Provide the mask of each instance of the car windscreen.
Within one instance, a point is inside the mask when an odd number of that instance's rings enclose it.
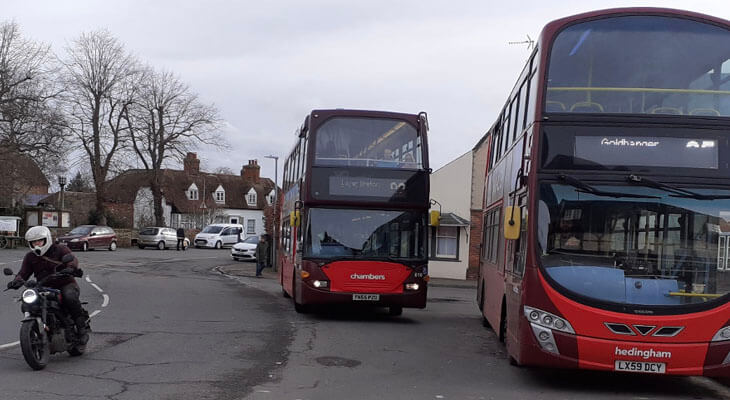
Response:
[[[210,233],[215,234],[220,233],[223,229],[223,227],[219,226],[206,226],[201,233]]]
[[[93,228],[93,226],[80,226],[75,228],[69,232],[69,235],[85,235],[89,233]]]
[[[139,235],[156,235],[158,232],[158,228],[145,228],[139,232]]]
[[[243,243],[256,244],[259,242],[258,236],[251,236],[243,241]]]

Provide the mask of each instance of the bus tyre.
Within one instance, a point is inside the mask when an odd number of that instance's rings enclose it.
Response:
[[[390,306],[389,309],[389,315],[392,316],[398,316],[402,315],[403,309],[403,307],[401,306]]]
[[[506,338],[507,328],[507,320],[505,300],[503,299],[502,309],[500,322],[499,329],[499,340],[504,343]]]
[[[294,300],[294,307],[296,312],[299,313],[307,313],[308,311],[308,307],[300,303],[296,302],[296,300]]]
[[[509,362],[510,365],[516,367],[521,367],[521,365],[514,357],[510,356],[508,356]]]
[[[282,285],[282,294],[284,298],[289,298],[291,297],[286,291]]]

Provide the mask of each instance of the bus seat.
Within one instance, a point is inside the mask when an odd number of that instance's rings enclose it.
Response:
[[[605,111],[602,105],[598,103],[590,101],[583,101],[573,104],[570,109],[570,112],[577,112],[594,113],[599,112],[601,113]]]
[[[697,108],[690,111],[689,115],[706,116],[719,116],[721,115],[719,111],[711,108]]]
[[[556,101],[551,101],[551,100],[546,102],[546,112],[563,112],[567,111],[565,106],[562,102]]]
[[[672,107],[655,107],[649,110],[649,112],[653,114],[661,114],[678,115],[682,115],[683,113],[680,108]]]

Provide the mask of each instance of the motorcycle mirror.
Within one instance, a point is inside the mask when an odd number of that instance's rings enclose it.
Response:
[[[7,276],[13,275],[13,271],[9,268],[4,268],[3,270],[3,274]]]
[[[61,260],[64,263],[68,263],[73,261],[75,257],[71,254],[67,254],[63,256]]]

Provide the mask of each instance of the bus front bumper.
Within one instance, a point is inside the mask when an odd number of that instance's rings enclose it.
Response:
[[[523,337],[525,345],[520,351],[520,364],[550,367],[590,369],[594,370],[695,376],[730,377],[730,341],[706,343],[686,343],[640,342],[603,339],[569,334],[553,330],[553,336],[557,351],[546,351],[530,329],[529,338]]]
[[[406,308],[425,308],[427,297],[427,284],[422,284],[418,290],[384,294],[376,293],[364,293],[334,292],[327,289],[316,288],[309,285],[309,283],[302,282],[297,288],[297,300],[302,304],[323,305],[346,304],[352,304],[376,307],[383,307],[398,306]]]

